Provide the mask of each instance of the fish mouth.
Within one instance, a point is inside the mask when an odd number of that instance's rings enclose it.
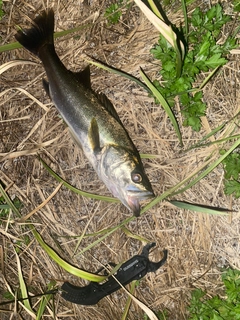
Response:
[[[136,192],[129,192],[129,193],[127,197],[127,204],[131,211],[133,211],[134,216],[139,217],[141,208],[140,203],[140,201],[145,200],[151,198],[152,198],[155,196],[153,192],[147,191],[143,192],[140,192],[142,193]]]

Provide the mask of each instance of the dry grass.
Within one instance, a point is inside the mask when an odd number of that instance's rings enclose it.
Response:
[[[206,178],[177,198],[188,201],[237,210],[230,216],[209,216],[178,209],[164,202],[154,207],[141,217],[126,225],[132,232],[157,243],[157,249],[150,255],[153,260],[160,260],[163,247],[169,250],[169,258],[164,267],[155,274],[148,274],[141,282],[135,293],[137,297],[155,311],[167,309],[170,315],[169,319],[187,319],[186,307],[192,288],[199,287],[208,290],[209,294],[217,294],[220,288],[220,267],[229,265],[240,268],[239,253],[239,202],[223,194],[223,167],[219,167]],[[21,212],[23,217],[43,203],[59,185],[43,168],[36,156],[40,154],[51,167],[71,184],[83,190],[109,195],[108,191],[98,179],[82,152],[73,142],[65,126],[43,90],[41,82],[44,73],[38,59],[32,56],[24,49],[1,53],[1,64],[18,59],[25,59],[37,62],[35,66],[23,63],[10,68],[1,75],[0,128],[0,178],[13,198],[17,196],[24,205]],[[52,2],[31,0],[27,2],[16,0],[13,6],[11,2],[4,2],[5,15],[1,22],[1,34],[3,43],[14,42],[15,25],[30,25],[27,16],[32,17],[48,5],[53,6],[56,13],[56,26],[59,31],[90,23],[85,31],[56,40],[57,51],[66,66],[72,70],[81,70],[85,65],[86,54],[138,76],[140,65],[152,79],[156,78],[159,67],[149,54],[149,50],[158,39],[158,34],[136,7],[124,15],[125,19],[119,25],[107,27],[103,14],[108,2],[94,1],[90,5],[82,1],[64,1]],[[199,167],[215,147],[211,147],[185,152],[181,149],[172,127],[163,110],[154,104],[147,94],[131,82],[91,66],[93,89],[104,92],[113,102],[123,122],[141,153],[148,153],[158,155],[155,160],[143,160],[156,194],[160,194],[175,185]],[[83,198],[62,187],[51,200],[31,216],[31,220],[46,241],[66,260],[84,269],[94,272],[103,264],[112,261],[117,263],[125,260],[138,253],[143,246],[140,242],[130,238],[120,229],[83,255],[72,255],[79,239],[71,237],[95,232],[116,225],[130,214],[121,204],[110,204]],[[27,226],[12,213],[7,221],[3,217],[0,228],[0,252],[1,256],[0,295],[7,291],[9,284],[14,291],[19,287],[14,246],[19,245],[21,249],[20,257],[26,282],[32,295],[44,291],[50,278],[60,282],[67,280],[73,283],[84,284],[56,265],[34,240]],[[205,95],[208,105],[208,113],[204,128],[197,134],[186,128],[182,128],[184,146],[185,150],[211,130],[239,112],[239,55],[231,54],[229,62],[205,88]],[[54,300],[56,319],[120,319],[127,299],[125,292],[120,290],[91,307],[74,305],[65,301],[58,294]],[[10,311],[1,312],[0,319],[31,319],[20,305],[15,311],[13,304],[4,307]],[[133,302],[128,319],[143,319],[143,311]],[[78,252],[97,238],[87,237],[82,240]],[[53,319],[51,303],[43,319]],[[170,21],[179,22],[179,17],[170,13]],[[17,242],[16,238],[29,240],[24,242]],[[37,297],[34,301],[37,308]]]

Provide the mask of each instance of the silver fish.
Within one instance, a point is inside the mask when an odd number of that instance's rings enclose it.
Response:
[[[34,19],[30,29],[18,31],[15,37],[25,48],[39,57],[43,64],[49,81],[43,80],[44,87],[69,128],[73,136],[82,149],[100,178],[114,196],[120,199],[123,204],[137,216],[140,214],[140,201],[155,196],[148,178],[145,173],[138,151],[129,136],[112,104],[104,94],[97,94],[91,89],[90,78],[90,70],[89,66],[81,72],[75,73],[67,70],[59,58],[55,51],[53,36],[54,32],[54,13],[52,9],[47,9]]]

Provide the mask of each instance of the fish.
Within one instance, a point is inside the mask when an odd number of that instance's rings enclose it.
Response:
[[[15,36],[16,40],[25,48],[38,57],[41,61],[45,70],[48,80],[43,79],[43,86],[49,96],[68,127],[74,139],[81,148],[101,180],[112,194],[122,202],[135,216],[139,216],[141,208],[140,202],[154,197],[154,192],[150,182],[146,174],[138,151],[121,121],[117,112],[113,105],[104,93],[97,93],[91,89],[90,68],[89,66],[79,72],[72,72],[66,68],[56,53],[54,43],[54,12],[52,8],[48,8],[40,13],[32,22],[29,29],[20,29]]]

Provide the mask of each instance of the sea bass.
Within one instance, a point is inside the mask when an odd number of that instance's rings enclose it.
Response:
[[[52,9],[47,9],[34,19],[30,29],[22,30],[18,31],[15,37],[19,43],[31,52],[38,56],[42,62],[47,75],[48,81],[43,80],[43,84],[45,89],[68,126],[77,143],[81,146],[85,154],[100,178],[115,197],[119,198],[124,205],[133,212],[135,216],[139,216],[140,210],[140,201],[155,196],[148,178],[145,172],[137,149],[129,136],[112,104],[104,94],[97,94],[91,89],[90,78],[90,71],[89,66],[81,72],[75,73],[67,70],[59,58],[55,51],[53,36],[54,32],[54,13]]]

